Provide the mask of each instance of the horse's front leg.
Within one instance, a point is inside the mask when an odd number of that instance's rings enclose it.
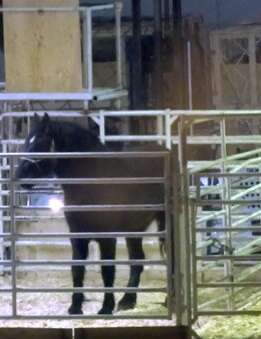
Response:
[[[140,238],[128,238],[130,239],[126,239],[127,247],[129,255],[129,259],[137,259],[142,260],[146,257],[145,256],[142,246],[142,239]],[[118,310],[123,310],[132,309],[135,307],[137,298],[137,293],[125,293],[121,300],[119,301],[118,306]],[[128,283],[127,287],[138,287],[140,282],[140,276],[143,270],[143,265],[132,265],[130,269],[130,274]]]
[[[75,260],[85,260],[88,256],[88,248],[89,240],[87,239],[71,239],[72,251],[72,259]],[[73,287],[83,287],[83,283],[85,272],[85,266],[83,265],[72,265],[71,269],[73,281]],[[80,292],[74,292],[72,296],[72,303],[68,310],[69,314],[82,314],[82,304],[84,300],[84,294]]]
[[[115,259],[116,240],[114,239],[100,239],[99,242],[101,257],[102,260],[111,260]],[[101,268],[104,287],[113,287],[115,275],[115,267],[114,265],[110,265],[108,266],[102,265]],[[107,292],[104,294],[104,298],[102,307],[98,314],[112,314],[113,310],[114,310],[115,304],[114,294],[112,293]]]

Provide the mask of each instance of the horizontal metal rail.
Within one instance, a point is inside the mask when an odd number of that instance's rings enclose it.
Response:
[[[76,110],[68,110],[58,111],[52,110],[47,112],[50,117],[69,118],[79,118],[88,117],[82,111]],[[11,118],[17,118],[22,119],[26,117],[30,118],[34,117],[34,116],[36,112],[35,111],[17,112],[14,111],[10,112],[5,112],[0,115],[0,121]],[[44,111],[37,111],[37,115],[41,116],[43,117],[46,112],[46,110],[42,110]],[[4,143],[6,143],[5,142],[17,140],[18,139],[4,139],[0,141]]]
[[[258,226],[236,227],[225,227],[221,226],[223,227],[214,227],[216,228],[210,227],[201,227],[196,229],[195,231],[198,233],[215,233],[232,232],[256,232],[261,231],[261,226],[258,227]]]
[[[214,119],[222,119],[226,117],[237,117],[242,118],[242,116],[247,114],[247,118],[250,117],[257,117],[261,114],[261,110],[202,110],[173,110],[168,109],[164,110],[153,110],[147,111],[149,110],[123,111],[101,111],[97,113],[90,113],[97,116],[102,115],[106,117],[114,117],[131,116],[133,112],[133,114],[137,116],[167,115],[166,114],[173,116],[181,116],[189,118],[193,121],[195,119],[209,118]]]
[[[92,88],[92,89],[80,92],[20,92],[0,92],[0,102],[33,101],[81,101],[83,102],[85,101],[96,100],[94,101],[119,98],[127,96],[127,91],[122,89],[114,88],[107,89],[103,89],[97,90],[99,89]]]
[[[261,116],[261,110],[222,110],[224,111],[216,110],[173,110],[168,109],[164,110],[135,110],[107,111],[91,112],[87,115],[98,119],[100,116],[109,117],[117,117],[121,118],[128,117],[141,117],[164,116],[168,115],[176,117],[186,117],[192,121],[199,119],[202,121],[202,118],[215,119],[219,120],[230,116],[235,117],[242,118],[242,116],[247,115],[246,119]],[[34,115],[35,111],[18,112],[12,111],[14,112],[5,112],[0,119],[7,117],[19,117],[21,118]],[[66,116],[76,111],[69,111],[68,109],[68,113],[64,112],[60,112],[61,116]],[[58,111],[50,111],[50,115],[57,114]],[[40,115],[45,113],[47,111],[39,111]],[[82,116],[87,116],[84,114],[79,114]]]
[[[195,200],[195,205],[199,206],[206,205],[219,206],[224,204],[229,205],[240,205],[238,204],[247,205],[253,205],[260,204],[261,200],[255,199],[252,200],[248,199],[244,199],[238,200],[240,199],[222,200],[218,200],[212,199],[214,200],[209,199],[211,200]],[[224,213],[223,211],[214,211],[212,212],[217,212]],[[245,194],[247,194],[246,192]]]
[[[142,287],[137,288],[125,287],[120,288],[118,287],[104,288],[106,287],[84,287],[78,288],[80,287],[70,288],[25,288],[17,287],[16,289],[17,293],[68,293],[75,292],[75,293],[79,292],[86,293],[84,292],[93,293],[102,293],[106,292],[117,293],[122,293],[126,292],[131,293],[166,293],[167,289],[167,287],[158,288]],[[0,293],[8,293],[12,292],[12,288],[3,288],[5,289],[0,288]]]
[[[235,281],[232,283],[221,283],[223,282],[217,283],[197,283],[197,287],[200,288],[229,288],[246,287],[246,288],[253,287],[261,287],[261,281],[259,282],[239,282]]]
[[[7,153],[7,152],[0,153],[0,158],[8,158],[12,157],[17,158],[37,158],[46,159],[50,158],[67,159],[72,158],[72,159],[76,158],[80,159],[85,158],[91,158],[91,159],[95,158],[99,159],[116,158],[116,159],[121,158],[158,158],[165,157],[170,153],[166,151],[145,152],[143,151],[139,152],[135,151],[130,152],[33,152],[11,152]]]
[[[27,6],[21,7],[2,7],[0,8],[0,12],[20,13],[29,12],[35,12],[39,13],[46,12],[83,12],[87,10],[93,10],[97,11],[102,10],[107,10],[112,9],[116,6],[113,4],[109,4],[105,5],[95,5],[86,7],[80,6],[70,6],[64,7],[48,6],[50,7],[44,6],[39,6],[31,7]]]
[[[260,261],[261,259],[261,255],[205,255],[202,256],[196,256],[196,260],[203,261],[214,261],[218,262],[227,260],[240,261]]]
[[[22,238],[20,239],[29,238],[69,238],[67,239],[73,238],[100,239],[124,237],[124,238],[153,237],[159,237],[164,238],[166,235],[165,231],[161,231],[163,232],[122,232],[96,233],[92,232],[70,233],[19,233],[15,234],[7,233],[2,233],[0,234],[0,238],[5,238],[10,239],[8,238],[13,237],[17,239]]]
[[[210,310],[202,311],[200,310],[196,313],[200,316],[212,316],[217,315],[221,316],[232,315],[247,315],[260,316],[261,311],[259,310],[241,310],[243,311],[237,310],[231,310],[227,311],[219,310]]]
[[[209,173],[203,172],[201,173],[194,173],[192,174],[196,177],[202,178],[200,177],[215,178],[236,178],[241,177],[245,178],[254,177],[260,178],[261,177],[261,173],[259,172],[239,172],[235,173],[233,172],[225,173],[215,172]],[[261,162],[261,159],[258,160]],[[202,189],[204,187],[203,185]],[[256,160],[255,158],[254,160]],[[261,150],[260,151],[261,153]]]
[[[166,260],[140,260],[136,260],[14,260],[16,261],[8,260],[2,260],[0,264],[6,266],[15,265],[16,267],[21,266],[43,266],[56,265],[75,266],[82,265],[86,266],[95,265],[109,266],[114,265],[130,265],[128,266],[143,265],[151,266],[158,265],[166,265]]]
[[[87,212],[92,211],[90,212],[98,211],[102,212],[102,211],[106,212],[129,211],[164,211],[165,205],[163,204],[120,204],[110,205],[106,204],[108,205],[68,205],[60,208],[61,211],[68,212]],[[50,210],[50,206],[32,206],[20,205],[15,207],[18,210]],[[0,210],[6,210],[11,207],[5,206],[0,206]]]
[[[83,92],[68,92],[64,93],[60,92],[54,93],[56,92],[27,92],[29,93],[23,92],[10,92],[6,93],[4,92],[0,93],[0,101],[35,101],[67,101],[65,100],[72,101],[88,101],[93,99],[93,95],[91,91],[87,91]]]
[[[25,179],[13,180],[14,183],[27,184],[61,184],[111,184],[115,185],[120,184],[152,184],[150,183],[160,184],[164,183],[165,178],[161,177],[134,177],[130,178],[126,177],[120,177],[116,178],[112,177],[110,178],[49,178],[41,179],[29,178]],[[8,178],[7,181],[8,183]]]
[[[135,315],[127,313],[123,315],[124,314],[119,314],[115,313],[112,315],[105,315],[107,314],[99,315],[100,314],[92,315],[37,315],[32,315],[18,314],[15,316],[10,315],[4,316],[5,315],[0,315],[0,319],[9,320],[65,320],[71,320],[75,319],[80,320],[122,320],[130,319],[153,320],[172,320],[172,318],[169,314],[163,315],[157,315],[155,314],[149,315],[145,313],[143,314]]]

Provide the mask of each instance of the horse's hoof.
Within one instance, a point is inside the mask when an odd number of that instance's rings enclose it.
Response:
[[[104,315],[111,315],[113,312],[114,311],[110,308],[103,307],[99,310],[98,314],[102,315],[106,314]]]
[[[82,309],[76,306],[71,305],[68,310],[68,313],[72,315],[78,315],[83,314]]]
[[[118,304],[117,311],[122,311],[127,310],[134,309],[136,305],[136,300],[134,300],[122,299]]]

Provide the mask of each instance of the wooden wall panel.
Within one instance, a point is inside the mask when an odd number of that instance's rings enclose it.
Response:
[[[78,91],[82,89],[82,80],[81,57],[79,14],[75,12],[50,13],[4,13],[4,20],[5,65],[6,73],[7,91],[19,91],[23,92],[30,91],[55,91],[59,92]],[[3,5],[7,7],[40,6],[77,6],[80,0],[3,0]]]

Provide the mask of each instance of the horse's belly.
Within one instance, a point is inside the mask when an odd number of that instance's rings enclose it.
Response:
[[[96,233],[105,232],[133,232],[144,231],[149,225],[155,217],[156,212],[129,212],[123,211],[125,212],[67,212],[65,213],[69,228],[71,232],[98,232]]]

